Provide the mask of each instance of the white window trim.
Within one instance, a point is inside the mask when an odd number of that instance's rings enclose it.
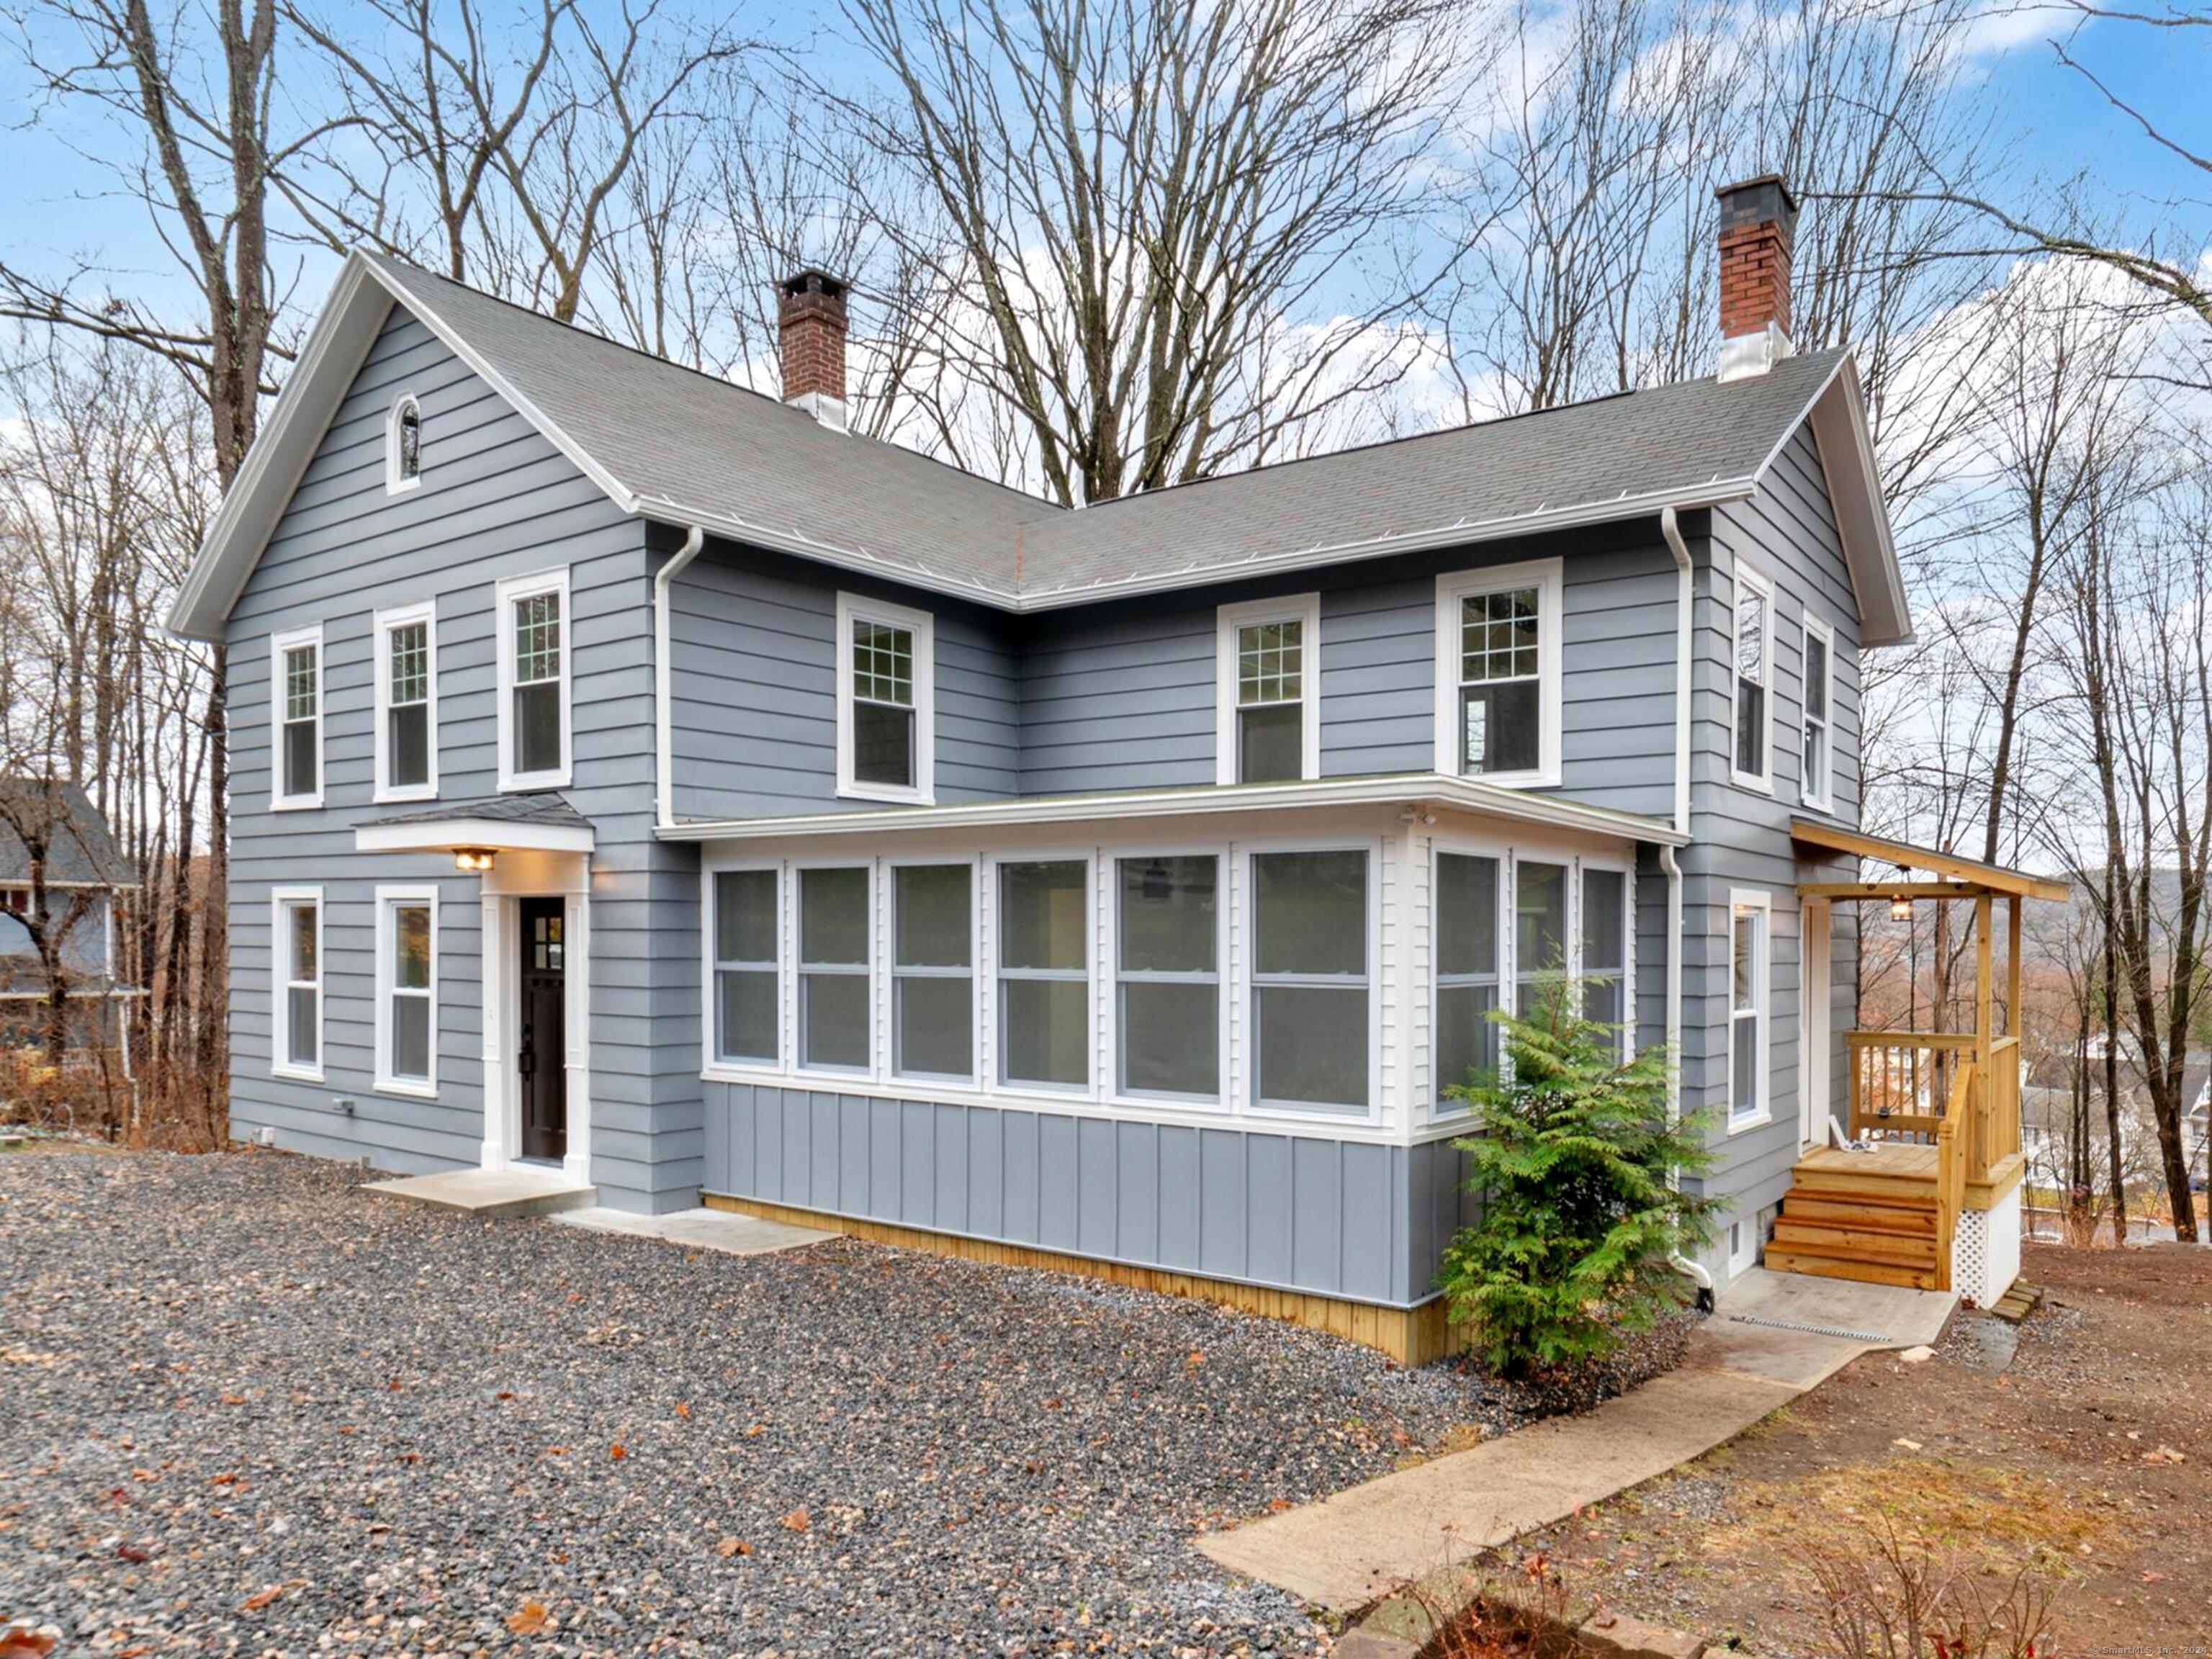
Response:
[[[1822,775],[1817,780],[1808,776],[1800,780],[1802,804],[1824,812],[1832,811],[1835,754],[1835,639],[1833,628],[1815,617],[1808,607],[1803,618],[1804,643],[1801,656],[1801,757],[1803,730],[1814,722],[1809,712],[1811,704],[1809,672],[1802,666],[1810,660],[1810,643],[1817,638],[1824,644],[1826,669],[1823,702],[1827,712],[1820,720],[1824,733]]]
[[[404,392],[394,399],[388,410],[386,428],[386,456],[385,481],[387,495],[407,494],[420,488],[424,470],[421,441],[424,431],[420,398],[411,392]],[[418,442],[416,474],[411,477],[402,477],[400,467],[399,429],[403,413],[411,408],[416,416]]]
[[[1437,1050],[1444,986],[1439,938],[1442,924],[1437,899],[1441,891],[1441,859],[1446,856],[1491,859],[1498,864],[1498,912],[1494,919],[1498,1006],[1504,1010],[1512,1007],[1514,933],[1512,926],[1512,848],[1506,844],[1461,835],[1439,833],[1431,836],[1429,852],[1428,892],[1430,907],[1427,966],[1430,1025],[1427,1074],[1421,1087],[1426,1119],[1432,1121],[1460,1121],[1473,1116],[1473,1107],[1464,1101],[1448,1101],[1442,1092],[1448,1081],[1442,1075]],[[1455,1087],[1462,1080],[1454,1077],[1449,1082]]]
[[[325,1076],[328,979],[325,944],[326,921],[322,886],[275,886],[270,892],[271,940],[270,981],[271,987],[270,1075],[274,1078],[320,1083]],[[289,991],[292,985],[289,958],[289,931],[286,925],[286,910],[299,905],[312,905],[315,919],[316,988],[315,1063],[312,1066],[299,1065],[289,1059]]]
[[[930,613],[841,591],[836,597],[836,693],[838,797],[848,799],[925,805],[934,804],[934,617]],[[853,623],[857,620],[878,622],[911,630],[914,639],[913,679],[915,724],[915,785],[907,788],[854,780],[854,662]]]
[[[1060,848],[1040,850],[1011,850],[990,853],[984,860],[985,902],[989,909],[983,930],[989,951],[985,974],[989,988],[988,1017],[980,1034],[988,1054],[987,1087],[994,1092],[1069,1102],[1101,1100],[1107,1085],[1101,1073],[1102,927],[1100,911],[1100,849]],[[1079,1085],[1003,1078],[1002,992],[1004,925],[1001,915],[1001,871],[1006,866],[1036,863],[1080,864],[1085,871],[1085,970],[1090,1045],[1086,1082]],[[1109,860],[1115,854],[1108,848],[1102,856]]]
[[[506,579],[496,584],[497,696],[498,779],[501,793],[512,793],[566,787],[571,783],[574,768],[572,710],[576,634],[568,566]],[[523,775],[514,769],[516,733],[514,714],[516,665],[513,611],[517,601],[548,592],[560,595],[561,669],[558,684],[562,764],[558,769]]]
[[[781,911],[787,926],[779,943],[789,1003],[787,1046],[791,1073],[796,1079],[832,1083],[881,1079],[887,1064],[879,1038],[883,968],[880,860],[872,854],[842,858],[827,857],[788,861]],[[870,959],[860,974],[845,975],[865,978],[869,991],[866,1025],[867,1059],[858,1066],[809,1066],[805,1060],[803,1016],[804,1001],[802,934],[804,876],[810,871],[856,870],[863,872],[866,894],[866,929]]]
[[[1771,1054],[1773,1018],[1772,972],[1774,949],[1771,894],[1761,890],[1730,889],[1723,946],[1723,1000],[1728,1033],[1723,1090],[1727,1133],[1733,1134],[1766,1126],[1773,1121]],[[1759,1098],[1753,1111],[1738,1114],[1734,1098],[1738,1021],[1734,994],[1735,929],[1739,911],[1755,910],[1760,916],[1753,998],[1757,1017],[1758,1048],[1754,1067]]]
[[[781,860],[747,860],[709,864],[702,872],[702,981],[706,989],[702,1003],[702,1067],[765,1070],[781,1075],[787,1066],[791,1053],[786,1015],[787,963],[786,947],[788,883]],[[774,1057],[723,1056],[719,1042],[720,997],[718,973],[719,874],[767,872],[773,878],[776,986],[775,1025],[777,1051]]]
[[[1585,932],[1583,912],[1584,874],[1590,870],[1620,874],[1623,879],[1622,963],[1620,974],[1622,1008],[1620,1057],[1625,1061],[1633,1059],[1640,1046],[1640,1024],[1636,1006],[1637,902],[1637,874],[1632,859],[1585,854],[1577,860],[1573,884],[1574,937],[1571,945],[1574,976],[1578,983],[1590,976],[1585,958]]]
[[[1445,776],[1475,776],[1483,783],[1510,787],[1556,787],[1561,776],[1564,592],[1563,560],[1554,557],[1441,574],[1437,579],[1435,609],[1435,767]],[[1466,774],[1461,763],[1460,608],[1463,599],[1486,593],[1533,586],[1539,589],[1540,763],[1534,769],[1508,773]]]
[[[878,995],[881,1073],[884,1079],[927,1087],[974,1088],[981,1078],[982,1042],[979,1025],[983,999],[981,987],[983,936],[981,920],[981,860],[976,857],[940,856],[916,854],[883,859],[879,987]],[[901,1072],[898,1066],[896,985],[900,972],[896,961],[897,872],[902,868],[954,867],[967,868],[970,881],[969,981],[970,993],[970,1071],[965,1074]],[[907,970],[919,977],[953,977],[943,970],[923,972]]]
[[[1321,610],[1319,592],[1222,605],[1217,611],[1217,785],[1228,786],[1237,782],[1240,758],[1237,722],[1239,670],[1238,633],[1243,628],[1273,622],[1296,621],[1301,623],[1301,745],[1300,781],[1313,781],[1320,776],[1320,677]]]
[[[436,799],[439,787],[438,647],[434,599],[375,611],[372,635],[374,659],[374,803],[382,804]],[[427,649],[427,694],[426,705],[428,766],[425,783],[395,787],[387,781],[390,759],[389,719],[392,690],[389,635],[397,628],[418,623],[425,626]]]
[[[1101,957],[1106,982],[1101,1012],[1104,1030],[1102,1097],[1109,1105],[1142,1109],[1163,1106],[1211,1115],[1224,1115],[1231,1111],[1230,1030],[1231,986],[1231,885],[1235,878],[1230,848],[1221,842],[1148,844],[1105,848],[1100,861]],[[1120,988],[1122,981],[1118,869],[1123,861],[1201,857],[1214,859],[1218,866],[1215,954],[1217,1093],[1211,1097],[1124,1090]]]
[[[1236,850],[1243,922],[1235,994],[1240,1000],[1246,1042],[1236,1084],[1242,1116],[1303,1122],[1370,1125],[1383,1122],[1387,1105],[1382,1092],[1382,1054],[1387,986],[1382,952],[1383,926],[1382,896],[1383,847],[1377,838],[1317,836],[1281,836],[1238,842]],[[1366,854],[1367,884],[1364,982],[1369,1005],[1367,1101],[1364,1109],[1314,1103],[1266,1100],[1260,1093],[1260,1051],[1254,1003],[1257,983],[1259,911],[1253,865],[1255,857],[1272,854],[1361,850]]]
[[[1734,574],[1738,603],[1732,605],[1727,663],[1729,710],[1728,758],[1732,783],[1758,793],[1772,794],[1775,764],[1773,744],[1774,712],[1776,700],[1774,641],[1778,623],[1774,583],[1758,570],[1737,562]],[[1765,599],[1765,625],[1762,642],[1764,654],[1761,684],[1764,690],[1761,749],[1765,768],[1764,773],[1747,773],[1738,769],[1740,703],[1739,644],[1741,614],[1741,596],[1746,587],[1758,591]]]
[[[270,635],[270,806],[271,811],[320,809],[325,799],[327,659],[322,624],[319,623]],[[313,646],[316,659],[315,790],[291,796],[285,793],[284,744],[286,700],[284,660],[287,652],[304,645]]]
[[[440,890],[435,884],[379,884],[375,890],[375,921],[374,1092],[419,1098],[437,1097],[440,1042],[441,957]],[[430,971],[427,995],[429,1007],[428,1077],[425,1079],[394,1077],[390,1063],[393,1030],[390,1001],[394,992],[392,912],[397,906],[427,904],[429,909]]]

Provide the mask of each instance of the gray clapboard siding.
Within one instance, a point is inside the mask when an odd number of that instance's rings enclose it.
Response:
[[[605,1201],[643,1210],[684,1205],[696,1194],[702,1153],[696,1072],[696,856],[652,840],[651,665],[646,535],[409,314],[395,311],[371,349],[230,620],[233,752],[234,1124],[242,1137],[268,1125],[287,1146],[411,1171],[475,1165],[484,1138],[479,886],[441,857],[355,853],[354,825],[391,809],[374,805],[373,611],[434,598],[440,798],[455,801],[497,793],[495,585],[499,579],[564,566],[569,570],[574,786],[563,793],[596,826],[592,890],[591,1073],[593,1173]],[[374,1087],[374,889],[380,884],[429,882],[440,889],[436,1100],[377,1093]],[[321,885],[325,895],[325,1082],[319,1085],[270,1077],[270,890],[275,885]],[[313,620],[325,629],[324,809],[270,812],[269,635]],[[423,483],[395,497],[384,488],[384,422],[401,390],[417,396],[423,413]]]
[[[1446,1142],[1407,1148],[1234,1127],[1194,1127],[982,1104],[894,1099],[709,1080],[705,1088],[705,1188],[759,1201],[1210,1277],[1401,1307],[1429,1297],[1437,1254],[1462,1215],[1456,1152]]]

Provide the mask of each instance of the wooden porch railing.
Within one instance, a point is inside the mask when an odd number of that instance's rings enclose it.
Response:
[[[1849,1132],[1852,1138],[1932,1144],[1954,1091],[1957,1079],[1972,1069],[1978,1039],[1970,1034],[1850,1030],[1843,1035],[1847,1054]]]

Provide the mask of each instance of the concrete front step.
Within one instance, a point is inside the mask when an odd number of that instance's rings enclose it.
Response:
[[[488,1219],[542,1216],[595,1205],[596,1188],[576,1181],[560,1170],[518,1166],[499,1170],[473,1170],[399,1178],[366,1183],[363,1189],[405,1202],[466,1213]]]

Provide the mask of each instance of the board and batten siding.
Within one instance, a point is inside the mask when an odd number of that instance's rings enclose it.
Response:
[[[592,1170],[604,1201],[644,1210],[692,1201],[703,1145],[696,1074],[696,860],[653,841],[649,586],[644,532],[404,309],[394,307],[370,349],[230,617],[228,631],[234,845],[231,884],[233,1126],[241,1139],[270,1127],[283,1146],[412,1173],[477,1165],[484,1139],[479,884],[443,856],[356,853],[355,825],[398,809],[374,804],[373,613],[378,609],[434,599],[439,799],[451,802],[497,794],[495,585],[501,579],[564,566],[569,570],[574,785],[562,794],[595,825],[590,945]],[[374,1073],[374,889],[380,884],[434,884],[440,892],[435,1099],[377,1092]],[[325,1078],[319,1084],[271,1077],[270,889],[320,885],[324,893]],[[270,635],[316,622],[324,636],[323,807],[270,811]],[[386,415],[402,392],[416,396],[422,411],[422,484],[388,495],[384,457]]]
[[[731,1197],[1239,1282],[1403,1308],[1428,1298],[1437,1257],[1461,1216],[1455,1157],[1447,1144],[1410,1147],[1233,1127],[1202,1127],[997,1105],[850,1095],[820,1090],[709,1080],[705,1189]]]
[[[1801,1053],[1802,914],[1795,887],[1823,866],[1802,860],[1789,831],[1793,817],[1820,816],[1856,825],[1859,809],[1860,678],[1857,608],[1815,441],[1805,428],[1786,445],[1757,495],[1717,510],[1693,549],[1698,593],[1693,654],[1692,823],[1697,840],[1679,855],[1686,874],[1683,1091],[1686,1106],[1707,1106],[1725,1124],[1731,889],[1767,893],[1771,901],[1770,1122],[1713,1137],[1722,1161],[1693,1186],[1728,1201],[1731,1215],[1750,1219],[1781,1200],[1801,1145],[1801,1079],[1807,1063],[1829,1066],[1834,1101],[1841,1100],[1841,1033],[1853,1024],[1856,919],[1850,906],[1834,907],[1831,967],[1832,1048],[1825,1057]],[[1733,627],[1738,568],[1747,564],[1772,584],[1770,791],[1733,782]],[[1802,763],[1805,618],[1808,612],[1834,629],[1832,678],[1832,805],[1824,809],[1807,805]],[[1850,860],[1831,864],[1838,879],[1850,875]]]

